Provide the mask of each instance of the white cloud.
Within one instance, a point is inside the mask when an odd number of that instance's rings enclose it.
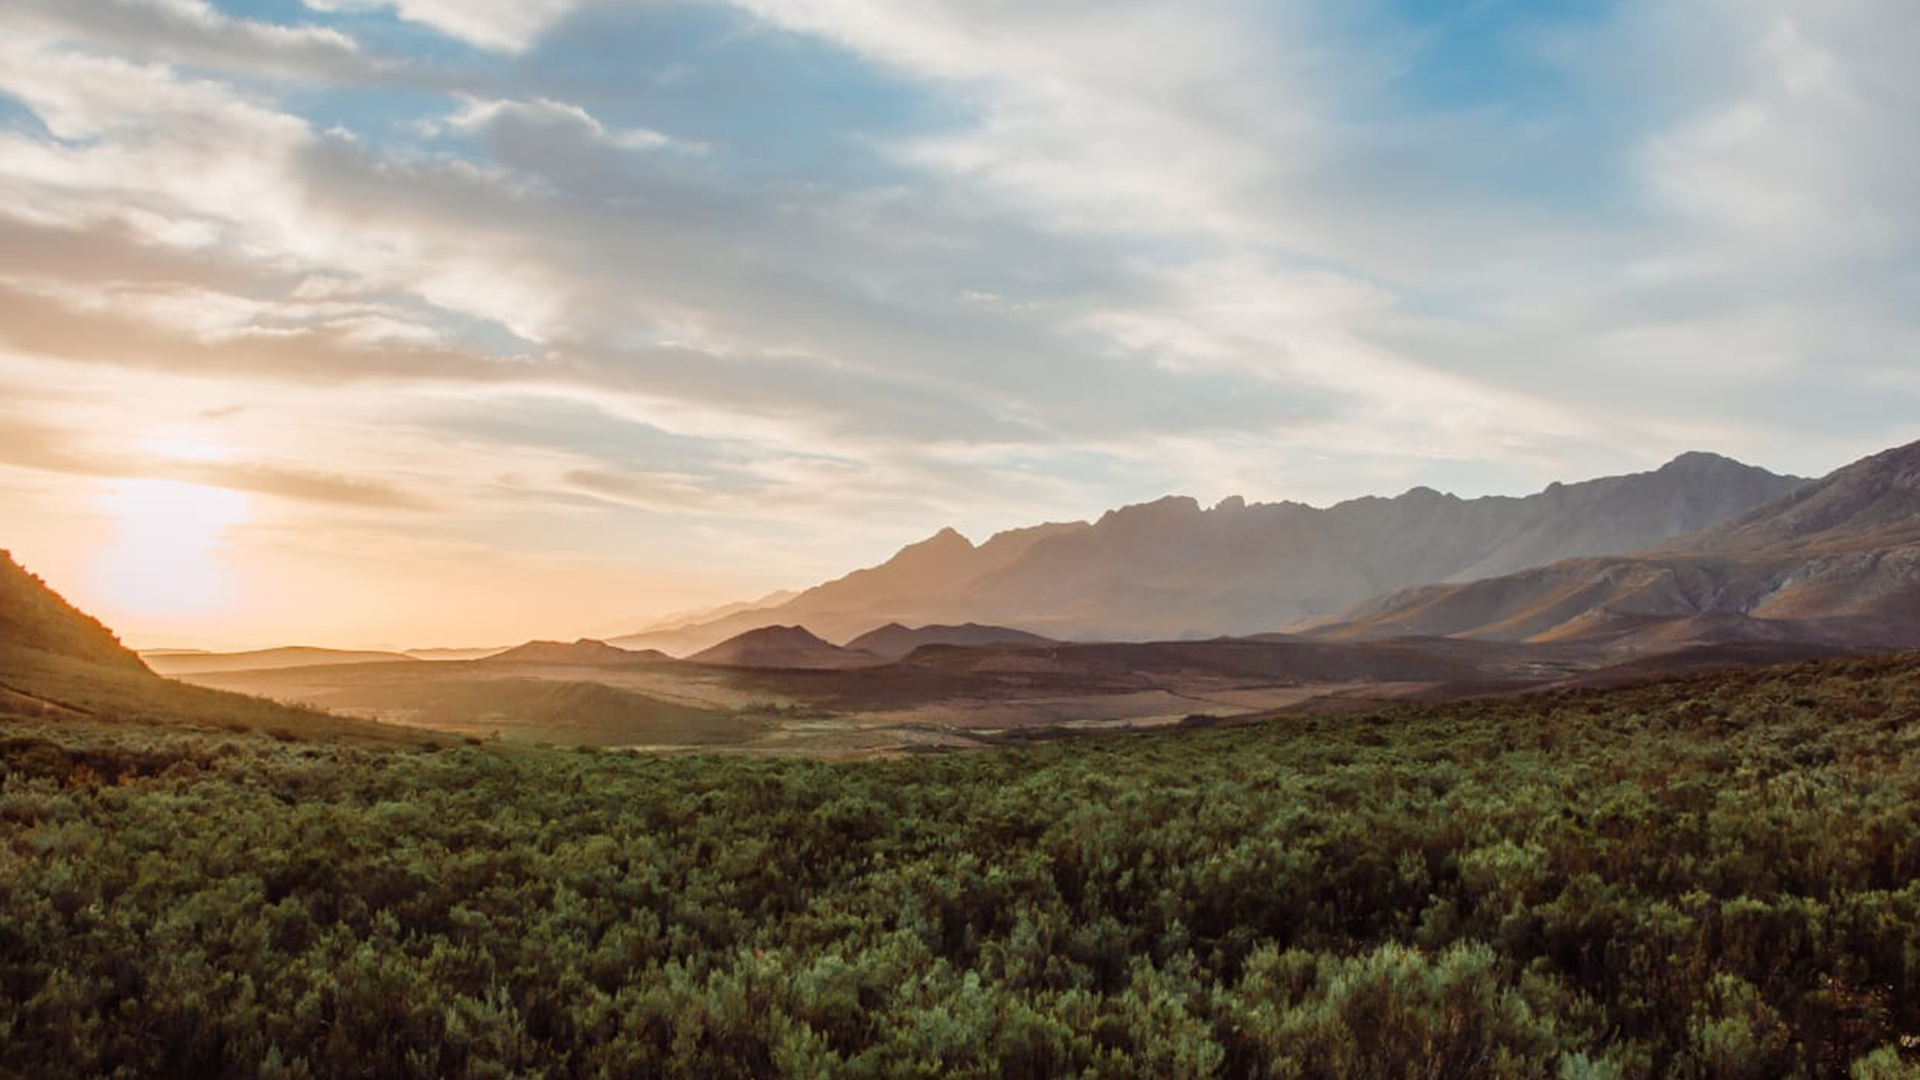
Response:
[[[367,55],[355,39],[333,28],[310,25],[286,25],[228,15],[204,0],[91,0],[82,4],[63,0],[10,0],[0,11],[0,27],[15,35],[44,35],[83,44],[96,50],[103,46],[125,50],[147,60],[169,59],[235,72],[277,76],[311,76],[333,79],[365,79],[393,68],[387,60]]]
[[[361,11],[389,9],[402,19],[424,25],[483,49],[512,54],[527,49],[545,29],[578,6],[581,0],[301,0],[307,8],[322,12]]]
[[[633,150],[651,149],[667,145],[671,141],[659,132],[646,129],[611,130],[581,107],[544,98],[522,101],[477,98],[471,95],[461,95],[462,106],[445,121],[455,129],[471,132],[484,130],[505,120],[541,127],[556,127],[573,129],[595,142],[615,148]]]

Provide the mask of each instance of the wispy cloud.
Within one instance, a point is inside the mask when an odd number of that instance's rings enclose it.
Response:
[[[518,546],[704,568],[712,550],[759,551],[741,590],[808,581],[952,520],[975,533],[1166,493],[1326,499],[1423,483],[1477,492],[1638,466],[1699,443],[1807,473],[1905,437],[1920,399],[1920,206],[1910,198],[1920,77],[1903,53],[1904,0],[1616,0],[1572,10],[1504,2],[1447,8],[1063,1],[985,7],[948,0],[743,0],[681,4],[498,0],[316,0],[274,12],[197,0],[19,1],[0,13],[0,380],[92,386],[95,398],[0,434],[8,468],[91,475],[142,470],[130,450],[84,432],[141,427],[162,399],[170,422],[209,424],[234,457],[168,469],[295,507],[313,532],[389,528],[395,543]],[[520,411],[527,424],[475,426],[473,416]]]

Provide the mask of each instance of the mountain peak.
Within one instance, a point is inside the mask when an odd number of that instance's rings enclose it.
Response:
[[[689,657],[693,662],[742,667],[804,669],[827,669],[854,667],[874,663],[874,658],[869,654],[836,646],[799,625],[771,625],[749,630]]]
[[[1188,517],[1200,514],[1202,510],[1197,500],[1191,496],[1177,495],[1168,495],[1149,502],[1128,505],[1105,512],[1099,520],[1099,525],[1107,525],[1117,521],[1129,521],[1168,520]]]
[[[951,526],[947,526],[925,539],[908,545],[900,550],[894,558],[924,554],[932,555],[963,554],[974,550],[975,546],[970,539]]]
[[[1687,451],[1676,456],[1655,471],[1662,473],[1696,472],[1729,468],[1749,469],[1753,467],[1720,454],[1704,451]]]

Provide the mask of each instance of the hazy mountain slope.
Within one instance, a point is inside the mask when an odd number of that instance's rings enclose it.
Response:
[[[903,659],[923,646],[936,645],[963,647],[1000,646],[1043,646],[1057,644],[1051,639],[1011,628],[970,623],[961,625],[930,625],[911,629],[898,623],[890,623],[860,636],[847,643],[847,649],[866,652],[888,661]]]
[[[483,658],[475,662],[488,665],[508,663],[586,666],[620,665],[641,661],[671,659],[664,654],[653,650],[638,651],[622,649],[597,640],[583,638],[571,643],[537,640]]]
[[[907,548],[886,563],[823,584],[770,611],[749,612],[682,632],[675,642],[683,647],[716,641],[769,621],[802,622],[831,640],[845,640],[881,622],[1002,624],[1065,639],[1140,639],[1258,633],[1340,611],[1368,597],[1408,586],[1499,572],[1571,557],[1629,551],[1727,521],[1806,484],[1714,455],[1688,453],[1656,471],[1551,487],[1532,496],[1464,499],[1419,487],[1395,498],[1361,498],[1323,509],[1296,503],[1252,504],[1233,498],[1205,510],[1192,498],[1173,497],[1110,511],[1094,523],[1055,524],[1003,533],[978,547],[950,528]],[[614,640],[620,645],[669,643],[644,637]]]
[[[406,650],[405,655],[410,659],[439,662],[451,662],[476,660],[499,654],[507,650],[508,646],[493,646],[491,647],[432,647]]]
[[[1321,633],[1337,637],[1376,637],[1412,633],[1463,636],[1509,641],[1613,641],[1623,646],[1668,647],[1705,640],[1796,640],[1840,644],[1920,644],[1920,442],[1870,457],[1729,522],[1622,557],[1575,560],[1467,583],[1429,586],[1393,593],[1362,604]]]
[[[767,626],[748,631],[686,658],[697,663],[744,667],[835,669],[873,665],[879,661],[873,655],[833,645],[800,626]]]
[[[413,658],[395,652],[344,650],[295,646],[240,652],[182,652],[160,651],[140,654],[151,669],[163,675],[176,675],[228,671],[270,670],[326,664],[385,662],[406,662]]]
[[[707,623],[745,612],[766,610],[787,602],[799,596],[798,590],[781,589],[752,600],[732,602],[716,606],[679,611],[654,618],[641,624],[635,619],[602,627],[596,634],[607,637],[621,636],[632,637],[659,634],[666,634]]]

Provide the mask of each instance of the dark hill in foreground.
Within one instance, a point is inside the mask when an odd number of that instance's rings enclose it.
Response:
[[[106,723],[185,730],[265,731],[290,739],[340,739],[377,744],[435,745],[446,740],[430,733],[389,727],[165,679],[153,673],[101,623],[77,609],[7,556],[0,555],[0,721],[38,721],[84,724]]]
[[[0,646],[34,650],[56,656],[123,670],[147,670],[139,658],[121,644],[118,638],[100,622],[71,605],[37,576],[29,573],[7,551],[0,551]]]

